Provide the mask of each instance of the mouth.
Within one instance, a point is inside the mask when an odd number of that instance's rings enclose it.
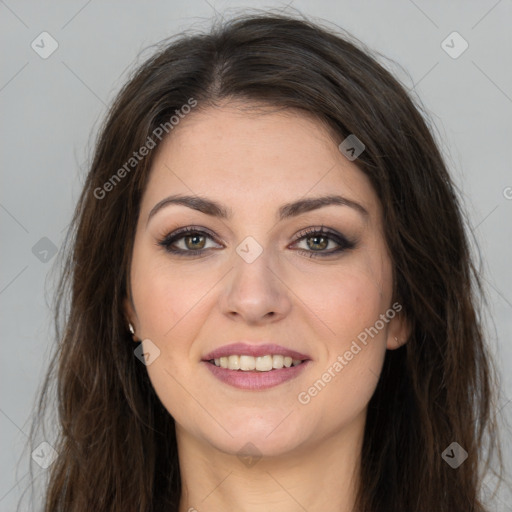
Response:
[[[284,356],[280,354],[269,354],[261,356],[240,355],[232,354],[232,355],[209,359],[207,362],[218,367],[234,371],[247,372],[253,371],[260,372],[267,372],[298,366],[304,363],[308,359],[294,359],[290,356]]]
[[[240,389],[254,391],[265,390],[296,378],[313,362],[309,356],[276,344],[259,344],[240,342],[221,347],[203,357],[202,362],[215,378],[227,385]]]

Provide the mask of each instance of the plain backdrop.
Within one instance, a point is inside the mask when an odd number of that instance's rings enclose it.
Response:
[[[0,290],[2,354],[0,361],[0,451],[2,460],[0,478],[0,511],[13,511],[23,490],[29,483],[30,452],[24,452],[34,400],[49,361],[52,343],[51,313],[44,292],[53,288],[47,277],[63,238],[82,184],[99,123],[130,70],[151,52],[139,53],[148,46],[189,27],[206,28],[216,11],[222,16],[239,13],[245,8],[284,7],[287,2],[244,2],[220,0],[120,1],[80,0],[47,2],[0,0],[0,35],[2,47],[2,63],[0,80],[1,146],[0,232],[2,243]],[[381,60],[421,100],[435,124],[439,142],[464,201],[470,228],[480,247],[481,267],[489,298],[488,336],[501,368],[500,418],[509,422],[512,415],[512,277],[510,272],[512,235],[512,184],[511,161],[512,131],[512,0],[451,1],[446,2],[399,0],[380,1],[318,0],[308,2],[296,0],[289,3],[306,15],[326,20],[347,30],[391,61]],[[511,510],[512,499],[504,489],[494,510]],[[512,462],[512,445],[509,432],[504,431],[505,457]],[[34,473],[39,476],[46,470],[36,467]],[[48,57],[52,45],[58,48]]]

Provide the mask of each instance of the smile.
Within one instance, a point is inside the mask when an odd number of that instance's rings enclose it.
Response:
[[[313,362],[310,360],[295,360],[295,366],[293,360],[291,366],[285,366],[284,357],[282,363],[282,368],[280,359],[275,360],[277,368],[273,367],[274,356],[269,355],[257,357],[247,356],[235,356],[219,358],[218,365],[212,360],[202,361],[202,363],[217,380],[232,387],[244,390],[255,391],[260,391],[277,386],[298,377]],[[222,358],[224,364],[229,364],[230,357],[238,358],[238,364],[250,367],[254,365],[254,369],[231,369],[220,366]],[[254,360],[249,363],[245,358]],[[286,364],[291,363],[286,357]],[[258,364],[258,359],[264,360]],[[272,368],[268,367],[272,362]]]
[[[217,367],[233,370],[266,372],[299,365],[304,361],[300,359],[292,359],[292,357],[275,354],[273,355],[272,354],[255,357],[248,355],[231,355],[209,360],[209,363],[213,364]]]

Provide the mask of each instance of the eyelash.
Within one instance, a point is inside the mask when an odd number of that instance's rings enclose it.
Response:
[[[305,239],[313,237],[313,235],[319,235],[337,243],[340,248],[326,252],[298,249],[299,253],[304,254],[309,257],[327,257],[351,249],[355,247],[355,243],[349,240],[342,235],[327,229],[322,226],[319,228],[308,228],[300,232],[297,238],[293,243],[295,244]],[[200,255],[209,249],[188,250],[178,249],[172,249],[171,246],[176,242],[188,236],[195,235],[205,236],[209,238],[214,239],[212,235],[202,229],[191,226],[176,231],[165,236],[157,242],[157,245],[164,248],[167,252],[180,257],[187,257]]]

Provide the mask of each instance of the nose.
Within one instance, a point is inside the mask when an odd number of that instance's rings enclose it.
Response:
[[[276,264],[267,250],[263,251],[253,262],[246,261],[237,255],[234,258],[234,267],[226,278],[225,289],[220,300],[220,304],[223,312],[234,320],[238,320],[252,325],[276,322],[285,317],[291,311],[290,289],[279,274]]]

